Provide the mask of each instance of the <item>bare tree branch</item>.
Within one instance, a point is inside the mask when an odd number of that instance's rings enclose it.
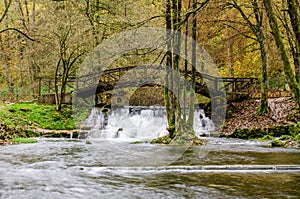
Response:
[[[8,11],[12,1],[13,0],[9,0],[9,1],[5,9],[3,14],[2,15],[0,19],[0,24],[2,22],[6,15]]]
[[[16,28],[7,28],[5,29],[0,31],[0,34],[4,33],[2,32],[11,31],[9,30],[15,31],[22,35],[28,39],[32,41],[36,41],[36,40],[32,38],[28,35],[20,30]]]

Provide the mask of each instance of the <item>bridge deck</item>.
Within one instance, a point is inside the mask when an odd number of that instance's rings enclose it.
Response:
[[[216,77],[208,74],[196,72],[197,81],[195,90],[197,94],[201,94],[207,97],[210,97],[209,93],[212,92],[215,94],[218,93],[223,93],[225,92],[230,95],[249,95],[250,97],[255,99],[260,97],[260,78],[242,78],[220,77]],[[112,91],[117,83],[125,72],[132,69],[143,70],[147,71],[148,68],[153,69],[153,67],[148,65],[140,66],[129,66],[117,68],[109,69],[88,74],[82,75],[76,79],[77,95],[84,98],[92,96],[98,94]],[[277,91],[268,93],[270,97],[276,97],[287,96],[289,92],[284,92]],[[136,87],[136,78],[133,77],[125,83],[124,82],[123,87]],[[92,80],[92,82],[98,82],[93,85],[86,86],[83,88],[78,89],[79,81],[84,83]],[[143,87],[144,86],[158,86],[154,84],[156,83],[151,84],[151,78],[149,81],[150,83],[144,83]],[[154,67],[156,71],[157,70],[163,70],[163,67]],[[189,79],[191,75],[189,71],[188,77]],[[155,78],[155,73],[151,76]],[[183,74],[183,71],[180,72]]]

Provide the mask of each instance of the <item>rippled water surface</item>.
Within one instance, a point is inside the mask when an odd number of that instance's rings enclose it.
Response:
[[[207,138],[208,144],[204,146],[194,147],[158,146],[145,143],[139,144],[130,144],[130,142],[117,142],[105,140],[98,140],[91,143],[84,140],[50,139],[40,139],[38,143],[25,145],[12,145],[0,147],[0,198],[111,198],[298,198],[300,194],[300,150],[293,149],[270,148],[267,142],[245,141],[230,139]]]

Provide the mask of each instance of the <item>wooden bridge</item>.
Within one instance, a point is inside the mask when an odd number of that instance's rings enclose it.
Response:
[[[158,84],[155,82],[164,82],[164,68],[160,66],[153,66],[146,65],[142,66],[130,66],[115,68],[88,74],[81,76],[76,79],[76,97],[85,98],[105,93],[110,96],[112,91],[117,88],[141,87],[154,86],[163,86],[163,83]],[[195,91],[196,93],[207,97],[223,95],[226,93],[227,99],[231,99],[237,96],[242,96],[240,95],[248,96],[252,93],[259,93],[260,86],[258,78],[225,78],[217,77],[202,73],[196,72],[196,80]],[[192,78],[190,72],[185,76],[188,81]],[[183,76],[183,70],[179,73]]]

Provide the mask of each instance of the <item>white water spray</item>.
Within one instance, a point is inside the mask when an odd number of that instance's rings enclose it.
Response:
[[[113,139],[126,140],[131,139],[144,140],[148,140],[156,138],[163,136],[167,134],[167,122],[165,109],[162,107],[127,107],[119,109],[114,110],[109,113],[102,113],[98,108],[93,108],[89,116],[84,123],[85,129],[89,129],[89,137],[92,138]],[[203,110],[196,110],[194,116],[194,129],[197,136],[209,133],[209,132],[214,130],[214,125],[212,121],[206,116]]]

